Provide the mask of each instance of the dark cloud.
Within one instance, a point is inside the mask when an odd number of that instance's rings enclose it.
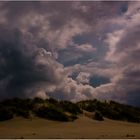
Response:
[[[57,79],[56,72],[55,68],[59,67],[59,64],[52,59],[46,56],[41,55],[46,55],[41,52],[39,48],[35,48],[31,46],[30,47],[25,44],[23,36],[21,32],[17,29],[9,30],[3,26],[1,27],[0,38],[0,56],[1,60],[0,71],[0,81],[2,84],[5,79],[9,79],[8,80],[5,85],[3,85],[3,93],[0,93],[4,96],[7,95],[8,97],[21,96],[26,96],[25,91],[44,82],[47,86],[47,83],[53,83],[53,84],[57,83],[57,82],[62,79]],[[45,63],[38,62],[39,59],[43,61],[45,61]],[[46,54],[46,50],[41,50],[45,52]],[[39,58],[42,56],[43,58]]]
[[[118,75],[116,77],[117,80],[115,80],[116,86],[117,87],[118,87],[120,93],[117,95],[121,97],[121,94],[124,94],[123,100],[125,100],[129,103],[139,106],[138,100],[140,100],[140,94],[139,96],[140,86],[139,88],[140,80],[140,67],[139,63],[140,55],[139,56],[140,50],[140,43],[138,37],[139,39],[140,32],[140,28],[138,20],[140,19],[140,15],[139,12],[132,12],[136,10],[139,5],[139,3],[133,3],[133,5],[129,5],[129,8],[132,9],[125,14],[128,16],[130,16],[129,22],[128,23],[128,18],[125,17],[125,15],[123,20],[120,20],[120,24],[126,23],[126,26],[122,29],[115,31],[114,32],[110,34],[110,47],[109,45],[110,50],[108,53],[107,57],[108,59],[109,60],[116,64],[119,69],[118,71]]]
[[[96,98],[113,99],[119,101],[138,105],[139,95],[140,90],[139,85],[140,70],[139,63],[139,52],[140,54],[139,39],[140,30],[139,21],[140,17],[139,8],[139,2],[106,2],[102,1],[92,2],[80,2],[76,1],[70,2],[38,2],[22,2],[0,2],[0,99],[15,97],[31,97],[40,96],[45,98],[49,96],[55,97],[59,99],[65,99],[74,101],[83,99]]]

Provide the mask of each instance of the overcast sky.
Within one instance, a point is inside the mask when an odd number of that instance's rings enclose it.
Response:
[[[4,99],[16,97],[39,97],[46,98],[50,96],[59,99],[75,101],[98,98],[99,99],[106,99],[118,101],[124,103],[140,106],[140,2],[127,2],[123,1],[109,2],[94,1],[88,2],[47,2],[0,2],[0,99]]]

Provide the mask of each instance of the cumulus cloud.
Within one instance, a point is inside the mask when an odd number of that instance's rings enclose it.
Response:
[[[78,76],[77,75],[76,79],[78,83],[88,84],[89,83],[89,79],[90,75],[89,73],[81,72],[80,72]]]
[[[140,14],[138,11],[139,7],[139,3],[133,3],[135,4],[129,6],[129,10],[128,11],[124,16],[124,21],[127,23],[126,26],[121,29],[108,34],[108,35],[107,41],[109,46],[109,51],[107,54],[106,59],[109,61],[111,61],[117,65],[120,69],[118,72],[117,76],[114,77],[115,80],[113,80],[115,84],[115,87],[119,89],[118,92],[118,97],[120,98],[122,94],[125,94],[125,98],[122,99],[125,100],[132,104],[138,105],[139,104],[138,101],[140,98],[140,93],[139,95],[140,88],[139,90],[140,76],[139,78],[140,70],[139,59],[140,47],[140,43],[138,37],[140,33],[140,28],[139,24]],[[120,19],[120,25],[124,23],[121,20]],[[114,91],[112,92],[116,92],[114,89],[116,88],[113,88]],[[128,20],[128,16],[129,14],[129,18]]]
[[[95,49],[92,45],[88,44],[84,44],[80,45],[77,45],[76,48],[80,51],[91,53],[90,52],[96,51],[96,47]]]
[[[138,100],[140,99],[139,76],[140,69],[139,62],[140,45],[139,40],[140,28],[139,23],[140,17],[139,6],[140,8],[139,2],[77,2],[0,2],[0,95],[1,99],[16,97],[32,97],[39,96],[46,99],[49,96],[61,99],[65,99],[75,101],[83,99],[99,98],[104,99],[110,99],[137,105],[139,105]]]
[[[26,40],[26,34],[17,29],[9,29],[5,26],[1,26],[0,43],[0,64],[1,62],[0,70],[0,83],[1,99],[17,97],[33,97],[38,96],[44,98],[55,95],[55,97],[62,99],[75,100],[81,99],[85,99],[91,93],[92,87],[88,86],[89,85],[85,86],[82,84],[80,84],[68,77],[63,65],[57,62],[53,56],[52,57],[52,53],[44,49],[37,46],[32,41],[32,39],[30,43],[30,40]]]
[[[60,64],[53,59],[51,55],[51,52],[47,52],[44,48],[39,48],[33,44],[28,43],[24,40],[24,36],[19,30],[15,29],[10,30],[8,29],[4,26],[3,25],[1,29],[0,40],[0,64],[1,62],[0,71],[1,89],[3,92],[1,93],[1,97],[5,97],[5,98],[17,96],[20,97],[28,96],[30,97],[35,96],[38,89],[43,88],[40,90],[44,89],[44,93],[45,91],[45,87],[50,84],[56,84],[60,82],[63,78],[65,74],[63,74],[63,65]],[[29,46],[25,44],[29,44],[30,46]]]

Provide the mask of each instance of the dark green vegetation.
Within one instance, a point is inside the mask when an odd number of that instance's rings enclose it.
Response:
[[[93,119],[101,121],[105,120],[103,118],[103,116],[99,111],[95,111],[95,114],[93,115]]]
[[[92,112],[99,112],[97,113],[95,118],[99,118],[97,120],[100,118],[102,118],[102,116],[110,119],[117,120],[121,120],[131,122],[138,122],[139,124],[140,120],[140,108],[133,107],[128,105],[121,104],[113,101],[102,101],[102,102],[95,99],[94,100],[90,100],[82,101],[77,103],[80,108],[87,111]]]
[[[44,100],[40,98],[28,99],[20,99],[16,98],[14,99],[6,100],[1,102],[0,105],[0,121],[8,120],[13,118],[17,116],[21,116],[22,117],[31,119],[35,116],[47,119],[61,121],[73,121],[78,118],[78,115],[83,113],[83,111],[91,112],[90,113],[90,118],[100,121],[104,121],[104,117],[107,118],[115,120],[120,120],[132,122],[140,122],[140,108],[133,107],[131,106],[125,105],[112,101],[101,101],[95,100],[97,99],[91,100],[81,101],[77,103],[73,103],[69,101],[58,101],[52,98]]]
[[[6,100],[0,103],[0,121],[11,119],[15,116],[20,116],[26,118],[30,118],[30,119],[34,116],[35,116],[52,120],[65,121],[72,121],[78,118],[77,115],[81,113],[83,113],[82,112],[79,107],[75,104],[68,101],[58,101],[54,99],[48,99],[44,100],[40,98],[28,99],[22,99],[14,98],[16,99]]]

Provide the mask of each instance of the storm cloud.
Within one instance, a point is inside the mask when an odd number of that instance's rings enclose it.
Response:
[[[140,2],[116,2],[105,2],[100,1],[94,2],[75,2],[77,1],[57,2],[38,1],[32,2],[22,2],[0,2],[0,96],[1,100],[8,98],[20,97],[25,98],[38,96],[44,98],[53,97],[59,99],[75,101],[86,99],[98,98],[108,100],[114,100],[125,103],[140,106],[140,66],[139,62],[140,56],[140,43],[139,39],[140,33],[140,26],[139,22],[140,18]]]

